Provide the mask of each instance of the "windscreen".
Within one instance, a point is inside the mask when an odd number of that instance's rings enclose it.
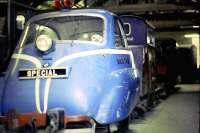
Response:
[[[91,42],[102,43],[104,39],[103,32],[104,25],[103,23],[103,19],[98,17],[88,16],[66,16],[64,17],[57,17],[45,19],[31,23],[29,27],[30,28],[27,37],[26,45],[27,44],[35,42],[36,38],[40,35],[45,35],[49,36],[52,40],[66,40],[83,41],[87,41]]]

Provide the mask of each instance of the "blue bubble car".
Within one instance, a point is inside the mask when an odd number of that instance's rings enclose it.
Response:
[[[13,119],[18,120],[18,125],[21,126],[25,124],[33,117],[37,122],[36,127],[48,125],[48,114],[54,110],[58,110],[58,114],[64,117],[64,123],[72,121],[78,121],[93,120],[93,123],[104,125],[116,125],[119,127],[120,123],[126,120],[136,105],[139,94],[139,83],[138,70],[136,67],[132,50],[128,48],[126,38],[120,18],[116,15],[108,11],[100,9],[80,9],[78,10],[66,10],[36,15],[28,21],[17,46],[12,56],[5,78],[5,84],[2,91],[1,112],[1,123],[5,123],[9,116]],[[9,115],[10,111],[16,113],[16,117]]]

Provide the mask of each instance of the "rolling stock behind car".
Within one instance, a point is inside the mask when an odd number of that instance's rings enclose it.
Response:
[[[43,127],[53,123],[54,117],[50,117],[53,111],[57,115],[63,117],[55,117],[60,119],[58,123],[64,123],[78,121],[88,121],[93,124],[93,128],[92,132],[95,132],[95,123],[103,125],[117,125],[122,126],[121,122],[127,119],[134,108],[139,94],[139,76],[137,67],[134,60],[134,55],[131,49],[128,47],[126,38],[119,18],[114,14],[104,10],[83,9],[81,10],[68,10],[42,14],[33,17],[27,24],[12,57],[9,67],[6,74],[6,84],[3,88],[1,107],[1,114],[2,112],[1,123],[8,125],[12,125],[6,127],[20,127],[25,125],[33,118],[37,122],[36,127]],[[7,119],[18,121],[17,123],[9,123]],[[59,128],[65,128],[65,126],[59,126]]]
[[[154,104],[155,100],[155,88],[156,90],[155,83],[155,55],[155,46],[154,31],[154,27],[149,23],[145,20],[139,17],[130,15],[125,15],[121,16],[121,19],[124,24],[129,48],[131,48],[134,55],[135,61],[136,59],[136,64],[139,70],[140,84],[140,100],[139,104],[143,104],[146,109],[150,109]]]
[[[177,83],[177,78],[180,73],[180,68],[182,67],[180,61],[180,60],[176,46],[176,40],[175,40],[171,38],[157,38],[156,41],[156,53],[157,61],[156,59],[157,69],[157,83],[159,84],[163,84],[164,92],[168,95],[176,90],[174,88]]]

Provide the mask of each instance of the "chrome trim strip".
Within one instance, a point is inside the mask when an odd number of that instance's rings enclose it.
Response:
[[[36,67],[37,68],[41,68],[42,66],[40,60],[32,56],[27,55],[23,54],[13,54],[11,58],[14,59],[16,59],[16,63],[12,71],[14,72],[15,69],[16,71],[16,67],[20,59],[21,60],[25,60],[33,63]],[[35,79],[35,99],[37,111],[40,113],[42,113],[40,106],[40,97],[39,93],[40,87],[40,79]]]

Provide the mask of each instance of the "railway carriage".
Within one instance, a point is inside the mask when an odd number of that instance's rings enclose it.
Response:
[[[137,66],[139,70],[140,84],[140,98],[142,100],[137,103],[142,105],[148,110],[152,108],[156,102],[156,83],[155,85],[156,79],[156,58],[155,37],[155,30],[154,32],[155,27],[149,23],[149,22],[144,19],[137,16],[129,15],[122,15],[120,17],[125,26],[125,29],[128,42],[129,48],[131,48],[133,53],[135,56],[134,57],[136,61],[136,66]]]

